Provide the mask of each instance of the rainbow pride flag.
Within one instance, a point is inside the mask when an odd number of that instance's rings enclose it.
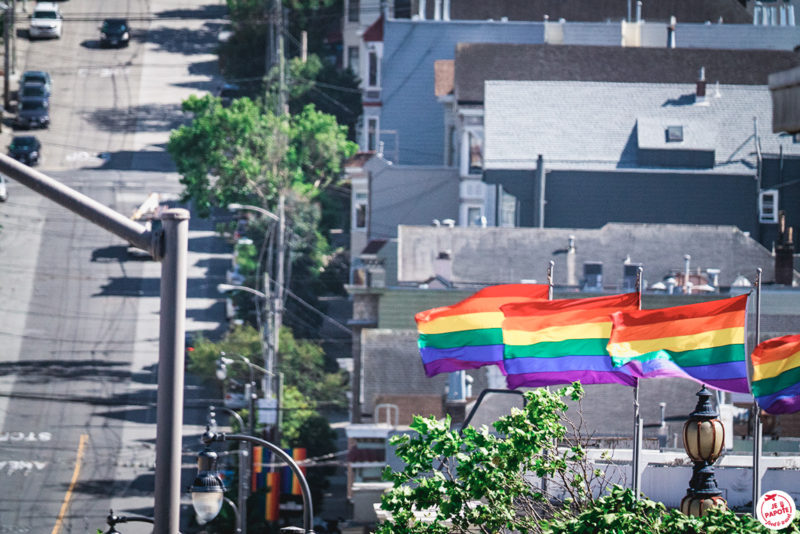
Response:
[[[754,350],[751,356],[753,371],[751,386],[753,394],[759,406],[768,413],[776,415],[792,413],[800,411],[800,335],[791,335],[771,339],[760,343]]]
[[[615,366],[633,364],[632,371],[637,372],[634,362],[639,362],[640,366],[661,362],[666,366],[674,366],[674,372],[682,371],[686,377],[720,390],[745,393],[749,393],[744,345],[746,310],[748,294],[732,298],[662,309],[633,311],[620,311],[612,314],[612,328],[607,348]]]
[[[545,386],[579,381],[584,384],[616,383],[633,386],[637,378],[624,367],[615,368],[606,349],[611,329],[611,314],[619,310],[639,310],[639,293],[626,294],[601,297],[507,304],[501,307],[505,318],[503,322],[504,364],[508,388]]]
[[[506,284],[486,287],[468,298],[454,305],[436,308],[420,312],[415,315],[419,335],[418,344],[426,374],[430,377],[440,373],[479,368],[486,365],[498,365],[503,371],[503,335],[502,330],[503,314],[499,307],[506,304],[549,299],[549,286],[542,284]]]

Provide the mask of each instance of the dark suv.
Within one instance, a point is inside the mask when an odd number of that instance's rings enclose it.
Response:
[[[130,28],[126,19],[105,19],[100,29],[101,34],[100,43],[101,47],[124,47],[128,46],[130,37]]]
[[[20,128],[46,128],[50,125],[49,108],[49,100],[45,97],[24,97],[19,100],[15,125]]]
[[[35,136],[14,136],[9,147],[9,156],[27,165],[32,166],[38,164],[40,157],[41,145]]]

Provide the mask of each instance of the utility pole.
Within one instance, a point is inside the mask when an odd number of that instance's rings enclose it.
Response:
[[[4,61],[4,87],[3,91],[4,105],[4,110],[8,109],[10,105],[9,80],[10,72],[10,48],[9,50],[10,20],[11,20],[9,7],[7,6],[4,12],[3,23]]]

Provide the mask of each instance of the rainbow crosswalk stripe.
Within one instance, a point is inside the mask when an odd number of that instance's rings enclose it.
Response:
[[[498,365],[503,371],[503,336],[502,332],[503,314],[499,309],[504,304],[548,299],[549,286],[544,284],[506,284],[486,287],[468,298],[454,305],[436,308],[420,312],[415,315],[419,334],[418,345],[427,377],[431,377],[439,373],[478,368],[487,365]]]
[[[617,312],[612,315],[613,325],[607,349],[616,367],[637,362],[641,365],[651,365],[659,361],[674,365],[676,371],[683,371],[686,377],[720,390],[746,393],[750,392],[747,377],[747,367],[744,347],[746,310],[748,294],[726,299],[661,309]]]
[[[800,335],[789,335],[768,340],[761,343],[755,348],[751,356],[753,371],[751,388],[759,406],[768,413],[776,415],[792,413],[800,411]]]
[[[633,386],[636,379],[626,368],[615,368],[606,350],[611,328],[611,313],[622,310],[637,310],[639,306],[639,293],[630,293],[621,295],[510,304],[504,305],[501,309],[505,316],[503,324],[504,364],[507,374],[508,388],[545,386],[579,381],[584,384],[615,383]]]

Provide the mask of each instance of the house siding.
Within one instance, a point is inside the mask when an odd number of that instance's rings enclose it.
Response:
[[[382,90],[381,131],[397,131],[400,135],[385,133],[381,136],[387,154],[393,154],[395,143],[399,141],[399,163],[413,165],[442,165],[444,161],[444,109],[434,95],[434,60],[454,59],[457,42],[497,42],[539,44],[544,43],[544,23],[457,22],[413,21],[388,20],[385,26],[384,54],[382,64]]]
[[[563,171],[554,170],[547,173],[545,221],[546,227],[567,228],[599,228],[610,222],[719,225],[733,225],[757,238],[759,228],[755,210],[758,194],[755,176],[688,173],[679,173]]]

